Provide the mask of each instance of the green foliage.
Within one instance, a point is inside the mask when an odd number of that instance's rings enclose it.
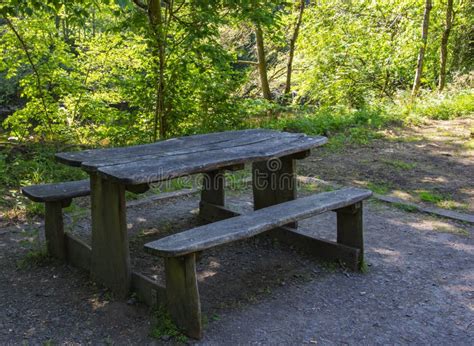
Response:
[[[5,209],[11,211],[11,218],[15,218],[22,215],[33,216],[44,215],[44,207],[42,203],[38,203],[32,202],[24,197],[19,190],[20,187],[33,184],[48,183],[83,179],[87,176],[83,171],[55,162],[54,155],[58,150],[54,145],[42,143],[30,143],[27,145],[21,145],[10,147],[0,150],[0,192],[3,197],[0,203],[0,210]]]
[[[183,335],[171,319],[169,314],[165,308],[161,307],[161,308],[155,310],[153,314],[154,324],[150,333],[150,336],[157,339],[160,339],[164,337],[173,338],[176,342],[181,343],[187,343],[187,336]]]
[[[86,174],[80,170],[72,168],[56,162],[53,155],[58,151],[54,146],[50,145],[32,143],[27,146],[14,147],[0,151],[0,186],[11,187],[23,186],[48,182],[55,182],[73,180],[77,180],[85,178]]]
[[[443,196],[437,193],[429,191],[420,191],[418,195],[421,200],[425,202],[436,203],[440,202],[444,199],[446,199]]]
[[[416,166],[416,164],[414,163],[405,162],[405,161],[390,159],[392,160],[382,160],[382,162],[399,170],[403,170],[408,171],[414,169]]]
[[[390,190],[391,188],[388,183],[382,182],[369,182],[366,187],[375,193],[383,195],[383,194],[387,194]]]
[[[423,98],[417,102],[413,109],[413,113],[425,117],[438,120],[448,120],[474,114],[474,91],[472,90],[459,91],[455,94],[445,94],[432,96],[427,98]]]
[[[49,264],[53,259],[49,255],[45,244],[41,242],[38,237],[38,230],[28,231],[22,230],[21,234],[24,238],[20,241],[20,245],[24,248],[28,250],[21,259],[17,261],[17,267],[20,269],[27,269],[33,267],[43,266]]]
[[[403,211],[413,213],[411,212],[415,212],[418,210],[415,206],[403,203],[394,203],[390,204],[397,208]]]

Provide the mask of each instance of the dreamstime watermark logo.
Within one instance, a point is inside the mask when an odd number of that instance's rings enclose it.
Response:
[[[272,158],[265,161],[258,162],[253,165],[251,177],[244,174],[226,172],[225,167],[207,172],[201,172],[199,167],[188,169],[193,172],[189,174],[181,175],[175,170],[168,170],[161,167],[158,172],[152,173],[144,173],[138,172],[132,175],[131,179],[148,185],[157,192],[164,192],[182,189],[192,189],[219,190],[223,188],[234,190],[240,190],[252,184],[254,189],[259,190],[292,190],[298,187],[298,182],[291,166],[291,163],[287,163],[278,158]]]
[[[261,190],[266,190],[270,189],[275,191],[278,190],[292,190],[297,187],[297,183],[296,176],[289,167],[285,167],[281,159],[279,158],[273,158],[266,161],[264,165],[258,165],[252,172],[252,180],[254,189]]]

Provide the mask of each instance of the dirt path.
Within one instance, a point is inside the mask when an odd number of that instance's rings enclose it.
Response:
[[[202,344],[264,343],[373,344],[401,343],[470,345],[474,339],[474,227],[415,213],[408,213],[371,200],[367,205],[365,216],[366,256],[370,266],[367,274],[355,274],[333,265],[317,262],[267,238],[258,238],[221,247],[205,253],[199,263],[199,277],[206,327]],[[19,269],[18,264],[28,253],[34,231],[4,230],[0,232],[0,343],[96,343],[144,344],[156,342],[148,336],[153,327],[148,309],[133,301],[115,301],[108,292],[90,284],[86,273],[62,264],[52,263],[39,267]],[[186,229],[197,224],[197,218],[190,211],[198,207],[197,196],[165,201],[128,208],[129,231],[132,242],[132,263],[136,269],[160,279],[162,266],[159,260],[140,251],[143,243],[159,235]],[[323,237],[335,239],[335,215],[326,214],[304,222],[300,225]],[[250,196],[247,190],[230,195],[230,206],[243,211],[251,209]],[[89,220],[86,216],[74,222],[74,232],[85,239],[89,237]]]
[[[465,212],[474,213],[474,117],[447,121],[437,121],[431,120],[426,124],[416,127],[389,130],[379,134],[384,137],[364,145],[344,146],[338,149],[326,148],[316,149],[311,157],[301,161],[300,170],[301,175],[315,176],[336,183],[367,186],[376,192],[402,198],[407,200]]]

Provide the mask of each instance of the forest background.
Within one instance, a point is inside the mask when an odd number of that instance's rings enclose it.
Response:
[[[0,189],[5,198],[1,207],[21,206],[18,187],[29,184],[77,179],[83,176],[82,172],[55,163],[53,157],[56,151],[147,143],[176,136],[257,127],[327,135],[333,148],[355,143],[365,144],[382,135],[380,129],[416,125],[428,119],[450,119],[474,116],[474,6],[471,0],[396,0],[392,1],[336,0],[332,1],[184,0],[119,0],[113,1],[75,0],[7,0],[0,4]]]

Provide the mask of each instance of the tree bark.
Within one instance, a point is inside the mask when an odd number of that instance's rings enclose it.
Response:
[[[159,138],[162,139],[166,138],[167,134],[167,129],[165,109],[165,85],[164,76],[166,67],[165,60],[165,51],[166,39],[164,35],[164,29],[162,5],[161,0],[150,0],[148,6],[148,14],[151,27],[155,36],[156,46],[156,53],[158,60],[157,72],[158,77],[157,79],[155,108],[154,117],[153,140],[156,141],[158,136],[158,123],[159,125]]]
[[[284,93],[289,94],[291,90],[291,85],[292,67],[293,61],[296,42],[298,37],[299,31],[301,24],[305,6],[305,0],[300,0],[299,11],[292,36],[290,40],[289,47],[289,52],[287,65],[286,84]]]
[[[268,80],[265,53],[264,49],[263,32],[260,25],[256,23],[255,35],[256,33],[256,44],[258,60],[258,67],[260,78],[262,92],[265,99],[270,100],[272,99]]]
[[[448,50],[448,44],[449,36],[451,31],[453,18],[453,0],[447,0],[445,27],[443,32],[441,41],[440,58],[440,67],[439,82],[438,87],[440,92],[444,89],[446,82],[446,70]]]
[[[415,77],[412,90],[412,97],[416,97],[419,90],[421,84],[421,80],[423,69],[424,57],[427,44],[428,32],[429,28],[430,14],[432,7],[432,0],[425,0],[425,7],[423,19],[422,30],[422,40],[418,55],[417,66],[415,74]]]

